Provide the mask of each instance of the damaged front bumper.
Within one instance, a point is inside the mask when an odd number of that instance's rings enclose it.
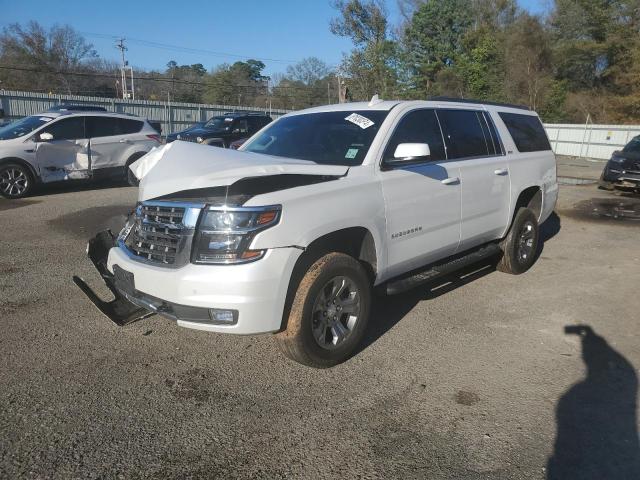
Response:
[[[116,245],[116,239],[109,230],[98,233],[87,245],[87,255],[98,271],[106,285],[114,296],[113,300],[105,301],[100,298],[83,279],[77,276],[72,277],[74,282],[100,311],[118,326],[123,326],[156,314],[163,316],[175,321],[212,323],[211,313],[217,310],[183,305],[166,301],[139,291],[134,287],[133,274],[114,264],[113,268],[113,274],[108,270],[107,263],[109,251]],[[237,312],[232,312],[231,317],[225,324],[232,325],[237,322]]]
[[[106,266],[110,249],[116,245],[116,239],[109,230],[100,233],[90,240],[87,246],[87,255],[98,271],[101,277],[115,298],[109,301],[102,300],[83,279],[77,276],[72,277],[74,282],[100,311],[118,326],[123,326],[156,314],[161,315],[175,321],[199,322],[208,323],[212,322],[211,309],[182,305],[166,301],[139,291],[135,287],[132,274],[116,265],[113,266],[113,275]],[[233,312],[233,317],[225,324],[232,325],[237,321],[237,312]]]
[[[278,248],[269,250],[262,260],[234,266],[206,266],[189,264],[179,269],[164,268],[132,260],[130,254],[117,245],[116,240],[111,232],[105,230],[90,240],[87,247],[88,256],[113,296],[113,300],[105,301],[80,277],[72,277],[75,283],[101,312],[120,327],[156,314],[176,321],[178,326],[222,333],[243,334],[255,334],[279,331],[289,282],[281,280],[290,278],[294,266],[302,251],[297,248]]]
[[[118,283],[115,275],[110,272],[107,267],[107,261],[109,250],[115,246],[115,236],[108,230],[99,233],[88,242],[87,249],[87,255],[99,273],[101,277],[115,298],[109,301],[103,301],[81,277],[74,276],[73,281],[99,310],[116,324],[122,326],[148,317],[155,314],[153,310],[130,301],[128,294],[118,288]]]

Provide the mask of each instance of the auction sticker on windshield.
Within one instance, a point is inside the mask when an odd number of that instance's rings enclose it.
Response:
[[[359,126],[363,129],[365,129],[375,124],[374,123],[374,122],[367,118],[363,116],[356,113],[353,113],[348,116],[344,119],[355,124]]]
[[[352,159],[356,157],[359,150],[360,149],[355,148],[352,148],[348,149],[345,155],[345,158],[350,159]]]

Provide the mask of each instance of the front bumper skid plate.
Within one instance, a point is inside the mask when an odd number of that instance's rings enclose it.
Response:
[[[87,255],[114,296],[113,300],[105,301],[100,298],[83,279],[78,276],[73,276],[73,281],[99,310],[117,325],[122,326],[148,317],[156,313],[133,303],[127,299],[127,293],[117,288],[116,283],[116,278],[107,268],[107,258],[110,249],[115,246],[115,238],[111,231],[107,230],[99,233],[87,243]]]

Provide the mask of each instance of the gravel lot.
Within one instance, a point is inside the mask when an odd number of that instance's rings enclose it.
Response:
[[[529,273],[516,277],[495,272],[489,263],[439,285],[376,302],[373,329],[362,352],[344,364],[324,372],[303,367],[283,358],[269,337],[233,337],[187,330],[157,316],[120,329],[101,316],[70,280],[77,273],[96,286],[100,282],[84,254],[86,239],[104,227],[118,228],[137,197],[134,188],[106,185],[51,190],[25,200],[0,203],[0,478],[272,478],[640,479],[637,414],[637,368],[640,364],[640,219],[640,200],[597,190],[594,186],[563,186],[556,214],[544,226],[545,242],[538,261]],[[595,333],[565,334],[564,327],[579,324],[590,326]]]

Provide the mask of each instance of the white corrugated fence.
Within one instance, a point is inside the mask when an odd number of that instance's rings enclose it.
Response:
[[[633,137],[640,135],[640,125],[607,125],[589,124],[585,125],[569,124],[544,124],[545,128],[555,154],[598,159],[609,159],[614,151],[622,149]]]
[[[52,94],[4,90],[0,90],[0,106],[4,111],[5,119],[12,120],[45,111],[53,106],[63,103],[70,104],[99,106],[104,107],[109,111],[136,115],[154,121],[160,122],[162,126],[162,133],[166,134],[181,130],[197,122],[203,122],[216,115],[220,115],[226,112],[237,111],[263,112],[271,115],[274,119],[286,113],[286,110],[241,106],[185,103],[178,103],[170,101],[158,101],[119,99],[70,95]]]

